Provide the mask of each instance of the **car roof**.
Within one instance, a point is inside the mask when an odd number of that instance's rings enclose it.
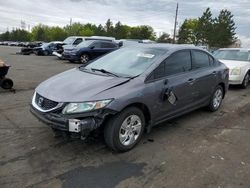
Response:
[[[185,49],[194,49],[207,52],[207,50],[201,49],[203,48],[192,46],[194,45],[176,44],[160,43],[155,43],[149,44],[140,43],[133,45],[133,47],[140,48],[140,47],[145,48],[153,48],[160,49],[168,51],[173,51]],[[130,45],[129,47],[131,47]]]
[[[52,41],[49,43],[53,43],[58,44],[56,43],[62,44],[64,42],[60,41]]]
[[[221,48],[217,50],[239,50],[246,51],[250,51],[250,49],[248,48]]]

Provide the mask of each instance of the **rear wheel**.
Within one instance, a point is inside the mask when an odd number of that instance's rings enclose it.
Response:
[[[80,58],[80,62],[83,64],[84,64],[88,63],[90,59],[88,55],[86,54],[82,54]]]
[[[210,101],[210,103],[208,107],[210,111],[214,112],[218,110],[220,107],[222,103],[224,90],[223,90],[222,86],[218,85],[220,86],[217,86],[214,92]]]
[[[142,111],[139,109],[135,107],[131,107],[126,109],[120,113],[111,118],[107,123],[104,129],[104,138],[106,143],[108,147],[115,151],[124,152],[129,150],[133,148],[140,140],[143,134],[144,129],[145,125],[145,119]]]
[[[250,78],[250,73],[248,72],[245,76],[243,81],[241,85],[243,89],[246,89],[248,87]]]

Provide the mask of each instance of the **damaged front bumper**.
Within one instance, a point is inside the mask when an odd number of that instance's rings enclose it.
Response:
[[[97,111],[90,112],[82,114],[70,115],[64,115],[60,113],[46,112],[41,112],[39,111],[31,105],[30,111],[37,119],[48,125],[52,128],[56,130],[64,131],[72,133],[79,133],[79,135],[86,137],[90,132],[99,128],[103,123],[105,119],[108,115],[112,115],[116,114],[116,112],[111,110],[105,109],[104,109]]]

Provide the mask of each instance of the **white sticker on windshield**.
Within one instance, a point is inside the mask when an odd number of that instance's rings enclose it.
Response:
[[[243,52],[249,52],[249,50],[245,49],[241,49],[238,51]]]
[[[151,59],[156,55],[152,54],[149,54],[141,53],[136,55],[138,56],[136,57],[142,57]]]

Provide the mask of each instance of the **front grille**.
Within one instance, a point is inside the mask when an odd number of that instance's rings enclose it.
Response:
[[[36,94],[35,101],[36,103],[41,109],[45,110],[49,110],[55,108],[59,103],[48,99],[44,97],[43,97],[37,93]]]

